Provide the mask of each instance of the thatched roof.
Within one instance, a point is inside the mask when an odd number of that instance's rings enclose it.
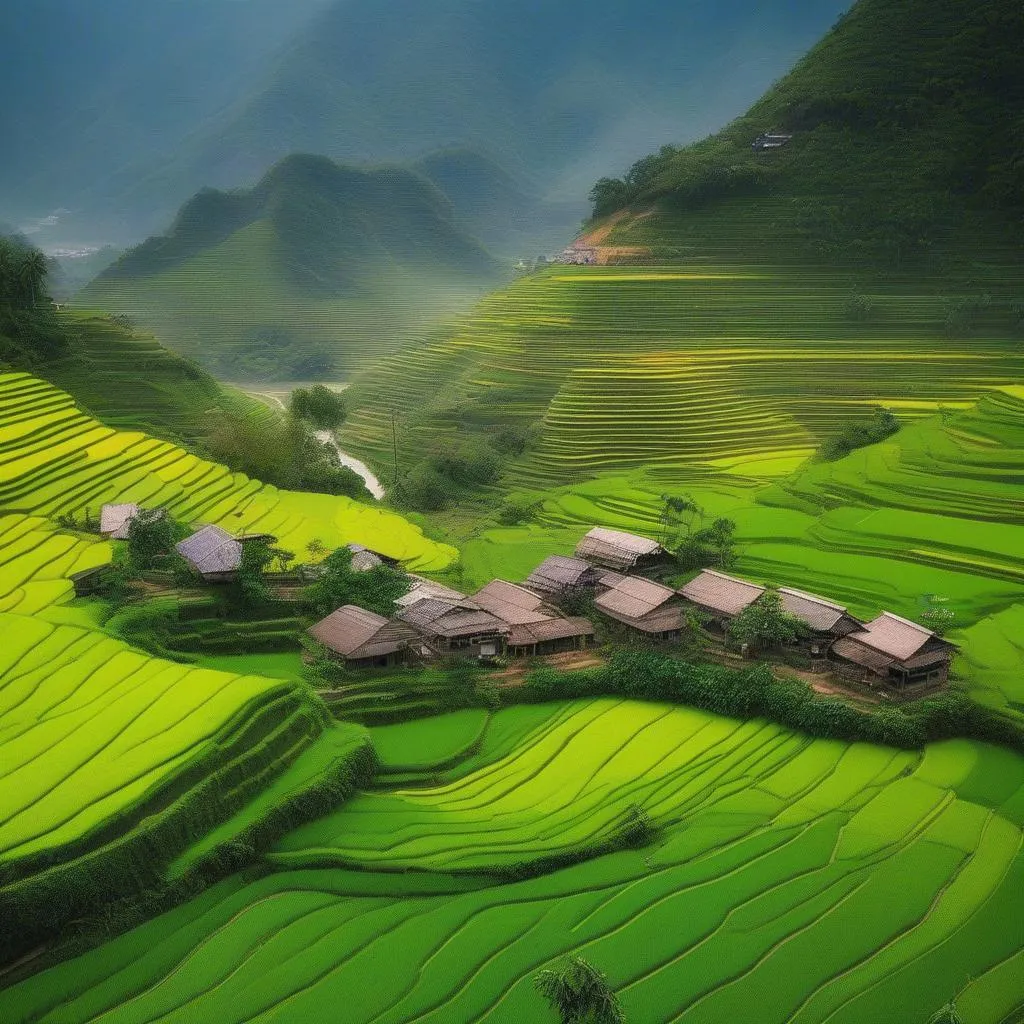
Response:
[[[504,634],[508,629],[507,624],[488,612],[476,607],[471,601],[453,602],[435,598],[427,598],[404,607],[399,613],[399,618],[416,629],[424,636],[441,638],[450,640],[477,635]]]
[[[478,606],[509,625],[518,625],[527,623],[540,622],[553,617],[551,611],[545,608],[543,599],[535,593],[522,587],[503,580],[493,580],[470,598]]]
[[[124,503],[122,504],[106,504],[102,506],[100,516],[100,533],[110,539],[127,540],[131,522],[140,512],[139,505],[132,503]]]
[[[884,612],[875,619],[865,625],[861,631],[850,634],[849,639],[902,662],[921,652],[926,645],[951,649],[955,646],[940,638],[932,631],[923,626],[888,612]]]
[[[242,553],[242,545],[228,533],[219,527],[211,525],[204,527],[185,540],[176,545],[177,552],[199,572],[204,575],[212,575],[236,572],[241,565]]]
[[[760,598],[765,591],[765,587],[710,569],[705,569],[681,589],[680,593],[691,602],[710,611],[730,616],[737,615]]]
[[[841,635],[860,629],[861,624],[849,615],[846,608],[821,597],[791,588],[781,587],[779,593],[783,610],[801,621],[811,629],[820,632],[832,632]]]
[[[652,635],[676,631],[685,625],[686,609],[678,599],[676,592],[670,588],[639,577],[623,577],[610,589],[596,599],[595,604],[603,613],[630,627]]]
[[[612,615],[639,618],[657,609],[676,596],[676,592],[669,587],[638,577],[624,577],[609,590],[597,597],[595,604],[602,611]]]
[[[548,619],[542,622],[523,624],[511,627],[507,639],[509,645],[515,647],[531,646],[536,643],[578,637],[588,637],[594,634],[593,624],[587,619],[582,617]]]
[[[845,660],[862,666],[880,675],[884,675],[888,667],[894,663],[894,658],[879,651],[866,647],[849,637],[844,637],[836,641],[831,648],[833,654]]]
[[[347,549],[352,553],[351,566],[354,571],[360,572],[369,571],[384,564],[382,559],[373,552],[361,545],[355,544],[348,544]]]
[[[660,544],[650,539],[628,533],[597,527],[589,531],[579,543],[575,552],[577,558],[596,562],[614,569],[631,570],[641,558],[660,554],[663,550]]]
[[[396,600],[395,604],[400,607],[406,607],[427,598],[438,598],[455,602],[466,601],[466,595],[438,583],[414,574],[410,574],[411,586],[409,592]]]
[[[387,619],[368,610],[352,605],[345,605],[308,629],[309,633],[327,648],[349,660],[361,660],[382,657],[405,649],[410,641],[419,635],[412,627],[401,621]]]
[[[574,587],[593,585],[597,583],[599,573],[589,563],[581,559],[559,555],[554,555],[548,557],[533,570],[526,581],[526,586],[543,593],[558,594]]]

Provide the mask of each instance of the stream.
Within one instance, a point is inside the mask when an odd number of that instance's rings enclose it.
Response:
[[[343,451],[330,431],[318,431],[315,435],[320,441],[334,448],[342,465],[354,472],[362,478],[367,489],[376,500],[381,500],[385,495],[385,488],[365,463]],[[287,411],[287,406],[282,396],[288,394],[290,389],[257,391],[238,385],[232,385],[240,388],[253,397],[279,408],[283,411]]]

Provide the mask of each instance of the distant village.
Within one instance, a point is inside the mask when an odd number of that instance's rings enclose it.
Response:
[[[732,621],[764,599],[770,588],[708,567],[678,590],[649,577],[670,563],[671,555],[656,540],[596,526],[583,537],[572,556],[552,555],[544,559],[521,585],[497,578],[469,596],[413,573],[409,591],[397,600],[390,618],[353,604],[339,607],[307,630],[336,659],[353,669],[377,669],[422,664],[452,656],[488,663],[500,658],[538,657],[587,648],[595,642],[595,624],[586,617],[563,614],[558,605],[572,596],[590,598],[596,612],[650,642],[677,642],[697,619],[710,642],[726,641]],[[803,626],[795,645],[810,661],[813,669],[899,697],[915,697],[946,684],[956,646],[926,627],[886,611],[865,623],[829,599],[789,587],[777,588],[782,610]],[[272,541],[265,533],[233,536],[218,526],[206,525],[176,545],[176,551],[209,584],[229,583],[241,568],[244,544],[255,540]],[[126,539],[138,505],[104,505],[99,530],[110,539]],[[354,571],[367,571],[394,560],[360,545],[348,545]]]

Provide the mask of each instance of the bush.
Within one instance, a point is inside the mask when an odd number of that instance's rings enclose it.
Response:
[[[827,439],[819,448],[819,457],[825,461],[837,461],[857,449],[882,441],[896,433],[900,428],[899,420],[889,409],[879,408],[874,411],[872,418],[866,422],[853,422],[841,427],[838,433]]]
[[[310,423],[318,430],[334,430],[341,426],[346,417],[346,406],[342,395],[320,384],[307,389],[297,388],[292,394],[290,402],[290,410],[293,416]]]

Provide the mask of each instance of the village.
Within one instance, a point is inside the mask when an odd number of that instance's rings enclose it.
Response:
[[[506,660],[543,658],[591,648],[598,633],[594,620],[617,631],[619,640],[669,646],[696,634],[705,655],[792,661],[794,654],[811,674],[830,679],[838,687],[868,688],[889,699],[914,699],[946,685],[956,647],[927,627],[886,611],[866,623],[854,617],[844,607],[824,597],[785,586],[775,589],[708,567],[677,589],[663,582],[673,557],[657,540],[597,526],[582,538],[572,556],[549,555],[519,584],[497,578],[470,595],[421,576],[408,574],[409,590],[397,599],[390,617],[354,604],[341,605],[306,630],[330,657],[352,670],[382,670],[428,665],[441,659],[463,659],[487,665]],[[232,535],[217,525],[204,525],[175,545],[176,551],[202,583],[212,588],[231,582],[241,569],[245,544],[275,541],[267,534]],[[733,634],[738,619],[756,609],[771,615],[773,610],[795,627],[784,644],[736,643]],[[141,509],[130,503],[102,507],[98,531],[110,540],[126,540]],[[360,545],[350,544],[351,569],[359,574],[396,561]],[[316,565],[304,567],[299,579],[316,579]],[[590,616],[568,613],[565,608],[585,608]]]

